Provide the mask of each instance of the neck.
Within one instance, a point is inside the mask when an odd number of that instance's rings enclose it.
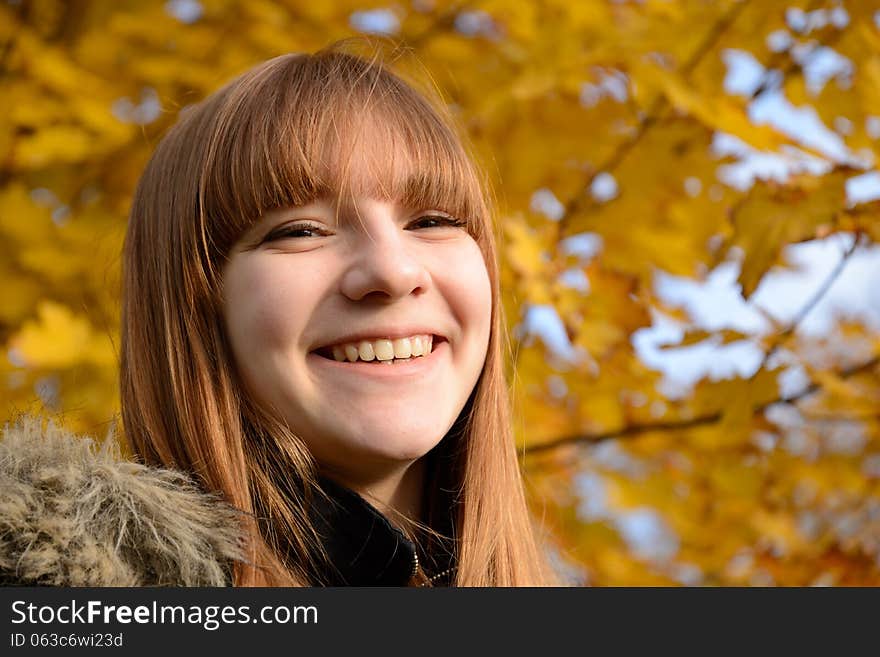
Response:
[[[327,473],[332,479],[356,492],[390,519],[401,515],[412,521],[422,521],[425,466],[425,459],[421,458],[400,468],[379,477],[353,478],[337,472]]]

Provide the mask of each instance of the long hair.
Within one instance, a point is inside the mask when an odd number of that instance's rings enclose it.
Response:
[[[529,516],[512,433],[506,366],[511,360],[500,298],[494,203],[487,176],[477,166],[452,117],[437,95],[391,71],[375,42],[357,40],[373,47],[371,57],[347,52],[348,39],[311,54],[286,54],[258,65],[194,106],[187,107],[156,149],[136,189],[124,247],[120,398],[124,433],[133,453],[148,463],[188,470],[244,513],[249,557],[234,565],[233,584],[243,586],[289,586],[318,584],[320,547],[307,515],[309,497],[316,488],[316,465],[300,437],[277,414],[259,406],[245,394],[222,321],[222,270],[232,246],[268,209],[307,203],[325,195],[362,190],[367,181],[380,181],[380,194],[410,206],[439,208],[467,221],[467,229],[481,248],[492,286],[491,333],[483,371],[454,427],[441,443],[446,458],[433,460],[455,496],[456,586],[517,586],[546,584],[550,577]],[[383,152],[373,170],[356,172],[325,159],[327,147],[349,145],[348,162],[367,121]]]

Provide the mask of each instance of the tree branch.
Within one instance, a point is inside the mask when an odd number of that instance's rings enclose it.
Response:
[[[608,440],[635,437],[645,433],[657,431],[674,431],[709,425],[719,422],[723,416],[722,412],[714,412],[686,420],[661,422],[631,425],[603,432],[565,436],[546,443],[527,446],[521,451],[525,456],[545,453],[566,445],[585,444],[583,445],[595,444]],[[821,385],[814,382],[806,386],[795,394],[787,397],[781,396],[755,407],[753,412],[758,413],[775,404],[782,403],[792,404],[822,389]],[[844,379],[872,369],[880,365],[880,356],[875,356],[869,360],[838,372],[838,376]]]
[[[785,339],[794,333],[805,318],[825,295],[842,272],[849,259],[862,243],[863,237],[862,233],[856,232],[853,237],[853,243],[844,252],[839,261],[817,289],[791,321],[787,327],[776,335],[771,347],[765,354],[754,375],[749,380],[753,380],[761,370],[765,368],[772,356],[778,351]]]
[[[720,421],[723,413],[717,412],[688,420],[668,421],[626,427],[602,433],[564,437],[547,443],[525,448],[525,453],[538,453],[554,449],[563,445],[575,443],[593,443],[615,438],[633,436],[652,431],[661,431],[682,430],[714,423]],[[828,291],[862,241],[862,235],[856,232],[852,243],[842,255],[840,260],[814,293],[806,302],[784,330],[779,333],[749,381],[753,381],[767,365],[769,360],[778,350],[786,337],[794,333],[803,320]],[[811,384],[791,398],[779,398],[755,408],[754,413],[762,411],[768,406],[775,403],[792,403],[818,389],[815,384]],[[852,370],[845,370],[840,376],[849,376],[878,362],[878,357]]]

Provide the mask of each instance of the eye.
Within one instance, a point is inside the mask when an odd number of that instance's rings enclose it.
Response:
[[[328,232],[319,226],[312,224],[303,223],[301,224],[295,224],[286,226],[270,234],[265,241],[269,242],[277,239],[286,238],[306,238],[329,234]]]
[[[425,227],[449,226],[452,227],[465,227],[468,223],[463,220],[441,215],[427,215],[418,219],[413,223],[417,225],[421,225]],[[435,225],[425,225],[432,221]]]

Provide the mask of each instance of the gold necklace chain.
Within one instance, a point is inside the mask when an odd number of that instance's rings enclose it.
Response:
[[[427,581],[419,585],[424,587],[432,583],[436,580],[454,571],[455,567],[451,567],[427,579]]]
[[[436,580],[450,573],[455,570],[455,567],[453,566],[431,577],[426,576],[426,581],[420,584],[419,586],[424,587],[432,583]],[[419,571],[419,561],[417,552],[413,552],[414,559],[413,566],[413,570],[411,574],[411,579],[415,577]]]

